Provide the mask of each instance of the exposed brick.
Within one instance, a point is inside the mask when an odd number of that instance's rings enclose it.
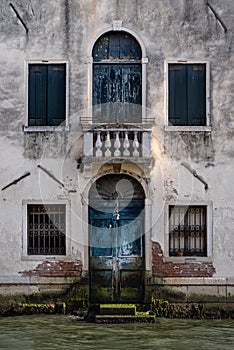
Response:
[[[81,275],[82,269],[82,265],[81,261],[77,260],[73,261],[49,261],[45,260],[34,269],[32,270],[27,270],[19,272],[20,273],[24,276],[53,277],[76,277]]]
[[[215,269],[212,263],[204,262],[180,262],[182,261],[174,262],[163,262],[163,252],[159,243],[157,242],[152,242],[152,271],[154,277],[212,277],[215,272]]]

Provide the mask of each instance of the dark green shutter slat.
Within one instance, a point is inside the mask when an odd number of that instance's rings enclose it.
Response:
[[[195,65],[188,65],[187,70],[187,76],[188,98],[188,125],[198,125],[198,126],[206,124],[205,115],[206,117],[206,101],[205,80],[206,76],[205,71],[205,64],[197,64]]]
[[[187,104],[186,81],[186,65],[169,65],[169,120],[170,124],[177,126],[186,125],[186,117]]]
[[[48,125],[53,126],[57,126],[64,122],[65,118],[65,88],[66,84],[65,81],[66,77],[66,73],[65,64],[60,64],[56,65],[48,65],[48,91],[47,95],[48,103]]]
[[[28,106],[28,110],[29,120],[28,122],[29,126],[37,126],[46,125],[46,83],[47,67],[43,65],[29,65],[29,79]]]

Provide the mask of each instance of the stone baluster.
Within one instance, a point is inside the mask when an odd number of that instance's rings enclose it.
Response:
[[[101,151],[102,143],[100,133],[100,131],[98,131],[97,134],[97,139],[95,144],[96,150],[96,157],[102,157],[102,149]]]
[[[105,144],[105,149],[106,149],[105,153],[105,157],[109,157],[111,156],[111,152],[110,150],[111,146],[110,133],[108,130],[106,139]]]
[[[114,144],[115,152],[114,150],[114,155],[115,157],[119,157],[121,154],[120,149],[121,145],[119,137],[119,131],[117,131],[116,134],[116,138]]]
[[[124,152],[123,150],[123,155],[127,157],[130,156],[129,147],[130,147],[130,143],[128,137],[128,131],[125,131],[125,138],[123,144]]]
[[[136,131],[134,131],[134,135],[133,148],[134,148],[133,155],[134,157],[138,157],[139,155],[139,150],[138,152],[139,144],[137,136],[138,132]]]

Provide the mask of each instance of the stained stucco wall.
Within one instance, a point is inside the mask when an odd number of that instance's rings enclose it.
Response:
[[[8,1],[2,1],[0,7],[0,110],[1,188],[27,172],[31,175],[0,193],[0,205],[1,220],[0,227],[1,240],[0,251],[0,274],[3,278],[20,276],[19,271],[34,269],[42,260],[24,258],[25,240],[25,216],[24,201],[65,201],[69,207],[68,226],[68,259],[81,259],[87,265],[87,234],[86,222],[82,213],[85,204],[82,200],[82,194],[90,180],[77,170],[77,159],[82,155],[83,141],[80,117],[86,115],[90,108],[91,85],[88,67],[90,50],[94,41],[100,33],[111,26],[114,20],[122,20],[123,26],[136,33],[144,43],[148,59],[146,92],[148,113],[154,117],[152,128],[152,152],[154,163],[150,176],[150,191],[152,203],[152,221],[150,225],[152,240],[160,244],[162,251],[167,250],[167,241],[165,237],[165,204],[175,202],[210,204],[212,213],[210,232],[212,238],[211,261],[216,271],[215,276],[232,277],[234,269],[234,226],[233,203],[234,193],[233,178],[233,140],[234,132],[233,99],[233,25],[234,4],[232,0],[210,0],[218,19],[204,0],[145,0],[13,0],[10,6]],[[165,60],[207,60],[210,64],[210,111],[211,131],[189,132],[165,131],[166,120],[165,95]],[[69,64],[69,101],[70,131],[52,132],[30,132],[23,129],[26,122],[26,62],[34,60],[66,60]],[[185,161],[204,178],[208,185],[206,192],[203,184],[180,164]],[[61,186],[39,169],[37,164],[41,164],[52,172],[65,186]],[[23,23],[16,17],[15,8]]]

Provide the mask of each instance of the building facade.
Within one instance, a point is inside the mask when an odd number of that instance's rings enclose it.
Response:
[[[0,142],[1,152],[0,295],[25,295],[62,292],[75,285],[88,302],[144,302],[152,293],[172,301],[207,301],[234,302],[234,279],[233,150],[234,121],[233,108],[233,1],[153,0],[140,1],[106,0],[51,0],[47,1],[27,0],[15,0],[10,3],[2,2],[0,9],[1,111]]]

